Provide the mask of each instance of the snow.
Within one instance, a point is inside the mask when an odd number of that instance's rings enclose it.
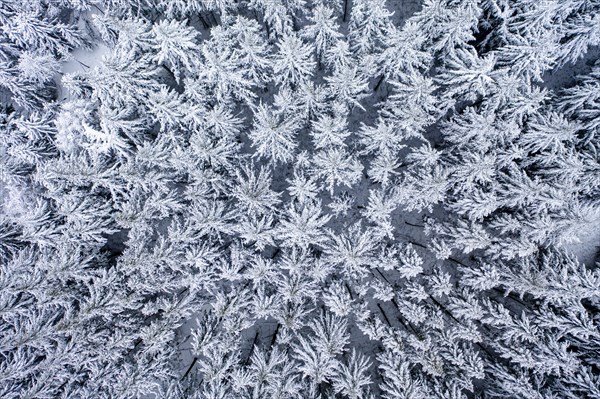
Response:
[[[559,68],[554,68],[544,74],[542,86],[555,92],[561,89],[570,87],[574,85],[578,76],[591,72],[591,68],[600,58],[600,46],[589,47],[585,56],[579,59],[573,64],[567,64]]]
[[[578,242],[569,243],[564,245],[565,249],[576,256],[579,262],[584,264],[589,268],[595,268],[596,262],[600,262],[600,217],[596,217],[580,227],[577,231],[579,240]]]
[[[298,202],[297,209],[312,209],[309,216],[313,216],[318,213],[318,204],[322,204],[322,212],[331,217],[320,235],[315,235],[311,243],[305,243],[302,239],[304,237],[293,229],[281,230],[281,226],[291,217],[289,209],[294,209],[291,205],[294,202],[287,189],[294,172],[301,169],[297,158],[293,162],[293,148],[290,148],[290,155],[278,158],[273,147],[256,145],[259,140],[252,134],[257,110],[241,101],[235,101],[235,109],[232,112],[244,121],[239,139],[242,147],[241,153],[235,155],[240,159],[253,159],[252,167],[257,170],[262,167],[271,171],[273,177],[270,188],[281,195],[279,205],[273,206],[278,200],[274,199],[268,206],[256,206],[253,200],[260,200],[254,193],[244,202],[231,193],[235,193],[235,184],[239,184],[231,170],[219,171],[214,166],[195,166],[197,155],[182,146],[173,149],[173,144],[185,143],[194,134],[205,134],[210,141],[213,137],[208,132],[211,130],[200,123],[192,128],[180,128],[179,120],[185,117],[174,117],[174,122],[165,124],[155,115],[148,115],[146,104],[140,104],[133,117],[127,114],[120,122],[130,122],[129,118],[139,118],[142,123],[155,126],[142,126],[150,143],[154,137],[168,137],[165,144],[167,157],[175,158],[181,156],[183,158],[162,160],[160,150],[156,150],[156,160],[152,156],[143,162],[135,159],[135,149],[131,150],[132,154],[125,151],[118,153],[111,152],[111,136],[106,140],[106,146],[95,152],[93,147],[81,149],[84,155],[80,158],[87,161],[88,157],[99,163],[98,170],[83,170],[82,184],[68,179],[77,180],[78,177],[53,176],[50,163],[55,161],[54,158],[39,164],[40,169],[47,168],[50,170],[35,176],[31,183],[49,192],[39,197],[53,205],[61,202],[61,196],[80,195],[97,200],[112,207],[110,212],[115,213],[121,207],[129,206],[146,213],[140,217],[147,220],[148,235],[140,234],[139,259],[128,258],[124,255],[128,249],[126,241],[135,235],[135,229],[123,228],[117,221],[109,227],[120,227],[121,231],[103,236],[107,240],[100,245],[82,241],[77,251],[87,254],[88,250],[95,262],[97,257],[103,265],[94,271],[84,270],[81,277],[74,272],[75,277],[66,281],[63,288],[68,288],[69,295],[64,306],[77,318],[81,304],[88,300],[92,294],[101,297],[92,299],[99,301],[113,298],[103,293],[112,293],[111,284],[118,284],[123,290],[132,289],[114,296],[126,303],[122,311],[116,318],[123,316],[126,325],[130,314],[139,316],[139,308],[146,302],[167,296],[180,298],[191,289],[186,284],[195,284],[186,282],[198,278],[203,272],[187,258],[196,256],[185,251],[198,249],[199,245],[205,241],[219,248],[217,259],[208,261],[210,270],[216,281],[210,281],[219,287],[201,287],[200,294],[195,294],[205,302],[193,308],[195,313],[181,321],[181,324],[176,330],[176,340],[169,341],[163,349],[168,352],[169,348],[177,350],[175,365],[168,371],[175,375],[172,380],[177,385],[195,361],[191,350],[190,335],[198,327],[196,317],[202,313],[214,311],[213,307],[219,295],[238,294],[252,284],[246,273],[250,266],[244,263],[235,273],[240,279],[232,278],[219,268],[235,267],[232,248],[238,243],[242,249],[263,260],[273,261],[277,268],[284,252],[292,250],[286,247],[312,247],[311,258],[298,267],[300,277],[318,287],[310,297],[301,299],[313,318],[319,314],[329,312],[321,297],[324,288],[333,279],[345,285],[355,301],[363,301],[365,308],[355,307],[348,318],[350,341],[346,353],[336,358],[336,363],[349,360],[351,349],[357,349],[372,362],[369,372],[373,380],[370,387],[375,398],[382,395],[383,373],[377,370],[380,365],[376,358],[377,354],[389,353],[391,357],[401,353],[409,359],[413,375],[433,386],[442,381],[456,381],[465,378],[465,391],[469,391],[468,384],[475,383],[475,392],[466,395],[486,395],[487,386],[492,386],[496,380],[483,381],[481,377],[462,377],[461,363],[464,361],[464,352],[477,358],[478,355],[486,367],[492,365],[520,368],[519,361],[529,361],[529,359],[523,360],[521,354],[508,350],[518,342],[519,347],[536,355],[532,362],[523,366],[533,374],[555,378],[559,387],[563,384],[565,387],[572,383],[561,378],[560,372],[548,371],[543,367],[546,362],[543,356],[548,356],[547,340],[570,345],[568,353],[557,353],[572,362],[578,374],[589,364],[587,358],[598,343],[592,340],[597,339],[594,332],[587,332],[592,350],[578,346],[581,337],[571,338],[571,332],[557,335],[553,328],[544,326],[536,312],[543,310],[549,318],[543,322],[548,324],[555,321],[553,319],[581,310],[571,304],[586,305],[593,287],[580,287],[575,275],[569,281],[554,281],[551,275],[522,275],[522,285],[530,284],[532,292],[520,292],[513,288],[492,283],[501,277],[483,274],[482,278],[488,279],[482,283],[483,289],[467,289],[461,279],[467,274],[459,270],[459,265],[477,271],[490,263],[493,266],[485,270],[499,270],[504,265],[496,258],[485,253],[484,248],[477,247],[477,244],[463,243],[463,247],[475,246],[476,249],[467,253],[458,253],[459,246],[456,247],[449,260],[438,260],[431,249],[431,237],[425,234],[424,216],[432,217],[440,225],[437,233],[443,236],[442,222],[459,227],[457,213],[442,204],[436,204],[428,211],[407,211],[401,202],[390,216],[393,233],[386,238],[376,237],[374,225],[365,215],[373,191],[388,192],[385,189],[402,188],[411,184],[408,180],[400,180],[386,187],[374,182],[373,177],[368,175],[369,166],[379,154],[376,151],[365,151],[365,146],[358,141],[362,125],[376,126],[382,102],[395,90],[386,80],[380,81],[380,77],[375,73],[368,80],[367,97],[360,100],[360,106],[351,107],[347,120],[350,134],[342,146],[337,142],[332,151],[344,151],[351,155],[353,160],[359,159],[363,172],[350,174],[347,179],[349,184],[333,184],[331,189],[324,183],[317,202],[308,206],[309,203]],[[202,42],[210,36],[209,29],[203,28],[198,18],[188,25],[160,18],[151,22],[165,29],[159,29],[162,42],[152,43],[150,53],[160,47],[161,57],[154,57],[153,62],[162,63],[166,70],[174,70],[174,75],[163,71],[161,78],[156,80],[174,90],[170,93],[169,101],[172,100],[179,108],[176,111],[183,114],[191,110],[189,98],[186,103],[177,102],[186,95],[184,88],[186,81],[175,81],[175,75],[188,73],[183,70],[192,69],[189,64],[193,64],[195,53],[192,52],[197,48],[192,27],[201,31]],[[219,234],[219,237],[197,233],[199,222],[188,204],[200,205],[207,208],[210,201],[220,204],[229,201],[226,205],[236,212],[227,226],[231,228],[240,218],[253,217],[261,213],[272,215],[279,223],[275,234],[276,247],[272,245],[260,250],[247,243],[239,243],[237,233]],[[236,372],[248,372],[248,359],[255,349],[271,351],[276,331],[283,335],[283,329],[273,314],[265,319],[253,319],[252,306],[246,303],[240,305],[241,312],[251,320],[251,325],[219,343],[225,351],[238,351],[234,353],[239,361]],[[69,103],[77,99],[76,95],[71,96],[62,81],[67,75],[90,73],[101,63],[103,57],[114,51],[105,44],[95,43],[91,48],[76,48],[62,65],[62,79],[57,76],[55,80],[58,90],[59,103]],[[593,213],[577,230],[579,242],[565,244],[564,248],[575,254],[580,262],[584,263],[589,270],[595,270],[594,263],[597,260],[600,240],[600,216]],[[600,57],[600,47],[591,47],[585,56],[573,65],[556,68],[543,74],[543,82],[540,85],[558,95],[561,89],[571,87],[576,83],[576,75],[588,73],[592,65]],[[446,149],[451,146],[444,139],[444,127],[442,123],[453,112],[459,114],[466,105],[479,106],[477,101],[457,101],[458,105],[439,120],[427,126],[422,140],[420,138],[410,139],[403,142],[407,146],[397,153],[399,161],[405,162],[405,157],[417,146],[426,140],[436,149]],[[382,244],[401,244],[401,248],[410,243],[423,262],[410,270],[388,270],[382,266],[377,266],[376,259],[387,247]],[[322,173],[326,166],[331,166],[322,157],[320,165],[314,159],[320,159],[314,154],[318,153],[310,134],[310,123],[297,129],[297,153],[303,151],[312,156],[312,164],[306,171],[312,176],[327,182],[327,173]],[[421,1],[387,0],[386,4],[393,13],[392,22],[397,27],[402,27],[405,21],[421,9]],[[94,320],[94,325],[88,328],[91,331],[101,331],[89,342],[103,342],[104,335],[111,335],[111,323],[120,324],[120,320],[104,320],[101,324],[95,321],[108,317],[102,313],[102,303],[97,306],[100,317],[85,315],[81,317],[81,323],[86,323],[88,319]],[[80,215],[81,210],[66,206],[60,208],[60,213],[56,219],[49,219],[54,224],[63,223],[64,219],[71,223],[71,219],[80,217],[94,229],[94,223],[111,215],[102,215],[100,211],[92,209],[91,222]],[[207,194],[211,190],[202,188],[192,193],[184,200],[182,194],[193,185],[200,186],[207,179],[203,174],[199,180],[191,171],[199,174],[204,171],[215,172],[226,193],[215,190]],[[181,215],[183,220],[191,220],[190,229],[194,230],[190,235],[192,239],[182,233],[184,238],[174,244],[170,242],[171,222]],[[446,295],[430,295],[431,278],[439,270],[450,275],[450,291]],[[96,284],[104,284],[100,276],[103,272],[121,272],[131,267],[126,262],[134,263],[140,270],[127,270],[122,278],[131,279],[125,283],[110,281],[103,287],[102,295],[93,290]],[[382,323],[384,339],[371,339],[361,330],[367,310],[376,321]],[[270,106],[275,101],[272,99],[280,88],[274,81],[280,80],[279,84],[290,79],[280,75],[266,84],[257,101]],[[149,175],[157,170],[157,174],[149,178],[157,180],[156,186],[162,188],[146,196],[146,188],[139,188],[139,198],[129,193],[140,186],[154,182],[143,182],[143,176],[134,175],[139,172],[123,168],[125,164],[133,169],[139,168],[140,174],[147,172]],[[288,357],[293,360],[299,337],[308,339],[310,331],[306,325],[291,334],[289,339],[295,340],[293,344],[274,342],[287,352]],[[348,195],[353,202],[346,215],[335,216],[329,210],[329,206],[339,194]],[[131,318],[140,325],[117,327],[137,338],[138,331],[133,331],[163,317],[162,309],[147,317]],[[48,295],[46,285],[51,285],[55,278],[52,267],[44,256],[39,261],[43,274],[49,270],[51,275],[40,277],[40,296]],[[26,227],[36,226],[46,227],[46,215],[24,215],[22,219],[10,222],[19,227],[22,224]],[[266,287],[267,295],[278,294],[276,308],[285,302],[274,276],[261,283],[261,289]],[[188,35],[182,52],[169,51],[169,40],[177,35],[177,30],[187,30]],[[465,163],[466,156],[462,152],[476,152],[477,149],[462,150],[460,146],[444,154],[447,163]],[[348,250],[335,252],[338,237],[348,238],[348,247],[367,247],[375,253],[357,254]],[[123,364],[136,366],[137,356],[145,346],[143,342],[138,349],[129,350],[127,356],[115,355]],[[506,307],[508,316],[501,320],[488,321],[493,318],[487,306],[496,305]],[[137,296],[136,283],[148,283],[142,279],[147,278],[152,282],[163,282],[166,288],[158,286],[149,290],[146,286],[144,294]],[[299,48],[307,59],[313,55],[310,46],[304,42],[304,49],[299,39],[289,39],[298,44],[292,54],[287,54],[288,59],[293,59]],[[366,235],[366,243],[352,237],[352,227],[360,221],[362,229],[372,228]],[[330,73],[320,64],[312,78],[318,84],[325,84]],[[128,189],[107,190],[100,174],[105,173],[115,180],[115,185],[121,184]],[[195,389],[195,385],[186,385],[189,381],[206,385],[204,377],[195,371],[180,386]],[[457,177],[453,184],[464,187],[456,187],[454,192],[462,195],[469,192],[469,186],[475,185]],[[437,54],[441,59],[435,61],[430,70],[420,73],[426,77],[438,73],[443,66],[442,54]],[[548,298],[540,298],[543,295],[538,293],[548,289],[567,290],[564,293],[567,298],[557,298],[549,295]],[[22,284],[20,274],[12,282],[10,278],[6,278],[9,289],[20,294]],[[53,333],[59,328],[59,336],[71,334],[59,323],[57,328],[52,320],[43,326]],[[82,121],[82,134],[99,136],[102,132]],[[293,76],[294,83],[300,83],[305,76],[297,76],[293,68],[283,68],[279,71]],[[473,232],[479,227],[483,231],[488,220],[481,217],[470,225]],[[348,269],[360,269],[368,277],[353,279]],[[319,281],[318,273],[327,266],[332,268],[327,278]],[[591,317],[581,322],[588,322],[595,328],[591,310],[589,315],[584,311],[576,317]],[[405,347],[394,346],[390,343],[393,333],[398,333],[398,339]],[[29,273],[29,269],[35,267],[35,262],[19,265],[25,272],[19,271],[19,274]],[[415,109],[426,104],[398,104],[418,113],[420,109]],[[291,271],[281,267],[276,278],[290,277]],[[514,205],[513,209],[502,209],[498,213],[519,213],[521,205]],[[341,23],[340,30],[345,35],[349,33],[349,22]],[[7,186],[0,180],[0,206]],[[74,170],[74,176],[78,171],[80,159],[75,157],[75,165],[66,164]],[[413,301],[408,300],[409,295],[419,295],[419,287],[424,297]],[[58,152],[52,156],[66,162],[66,155]],[[500,177],[493,175],[489,185],[499,184]],[[2,160],[9,155],[4,146],[0,146]],[[550,310],[541,308],[540,303],[546,301],[552,305]],[[392,300],[385,298],[386,289],[393,289]],[[466,333],[473,328],[479,336],[474,339]],[[224,371],[223,380],[232,380],[235,376]],[[414,305],[415,311],[409,316],[406,304]],[[213,102],[214,93],[206,93],[207,103]],[[52,354],[47,348],[39,349],[44,357]],[[400,175],[411,166],[405,165],[397,168]],[[348,0],[348,16],[356,1]],[[306,21],[294,21],[295,28],[301,28]],[[273,34],[268,43],[276,48],[275,43],[278,43]],[[507,354],[503,361],[494,358],[499,357],[495,352]],[[528,126],[518,126],[518,134],[522,134]],[[519,200],[534,208],[537,203],[528,204],[528,198]],[[395,257],[400,265],[400,260],[409,250]],[[186,68],[181,68],[180,59],[184,57]],[[520,170],[527,178],[527,165]],[[153,394],[138,394],[138,397],[153,397]],[[240,173],[240,165],[234,165],[235,173]],[[286,162],[272,163],[269,157]],[[509,236],[498,233],[499,241]],[[188,170],[181,166],[181,163],[190,163]],[[439,372],[442,378],[431,378],[432,375]],[[332,384],[318,384],[319,390]],[[33,253],[42,252],[32,244]],[[182,284],[186,288],[179,291],[176,284]],[[167,237],[162,248],[160,237]],[[195,261],[206,261],[199,254]],[[368,259],[369,264],[361,265],[360,262],[366,263],[360,258]],[[423,320],[418,320],[422,315],[418,311],[426,312]],[[18,325],[14,330],[26,334]],[[507,378],[498,379],[499,383],[506,383]],[[38,294],[30,296],[33,304]],[[170,180],[161,187],[162,179]],[[250,254],[243,262],[250,263]],[[224,329],[220,329],[217,334],[225,334]],[[255,294],[258,290],[254,287],[250,292]],[[67,188],[51,186],[63,184]],[[579,292],[584,292],[583,297],[577,297]],[[485,314],[489,320],[484,320],[481,314]],[[432,353],[439,350],[447,351],[443,353]],[[152,206],[160,208],[158,211],[152,210]],[[448,177],[457,170],[450,170]],[[0,270],[4,279],[5,269]],[[342,162],[330,162],[336,166]],[[85,350],[85,347],[77,347],[77,350]],[[428,172],[423,165],[423,174]],[[109,308],[106,314],[113,315]],[[167,198],[166,193],[175,194]],[[378,295],[372,294],[379,288]],[[72,173],[70,168],[64,174]],[[444,94],[443,87],[438,92]],[[56,243],[57,248],[64,243]],[[435,356],[434,360],[425,356]],[[143,103],[146,97],[140,96]],[[465,26],[456,27],[458,31]],[[317,168],[318,170],[310,171],[310,168]],[[164,199],[166,205],[159,202]],[[58,295],[51,289],[52,295]],[[419,268],[422,268],[422,273],[418,273]],[[176,203],[170,204],[169,199]],[[79,341],[72,344],[80,345]],[[325,238],[327,235],[335,238]],[[489,370],[486,378],[490,377]],[[259,18],[257,13],[253,17]],[[535,110],[542,115],[542,111]],[[27,292],[23,296],[31,295]],[[129,356],[133,352],[136,356]],[[513,164],[522,167],[516,162]]]
[[[104,56],[109,54],[111,50],[104,43],[97,43],[91,48],[75,48],[66,61],[62,63],[61,72],[61,76],[56,77],[55,81],[57,86],[57,90],[59,101],[68,101],[71,99],[69,91],[63,85],[62,80],[65,75],[83,73],[90,71],[101,63]]]

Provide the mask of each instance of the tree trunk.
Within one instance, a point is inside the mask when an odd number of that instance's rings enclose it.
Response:
[[[343,22],[347,22],[347,16],[348,4],[348,0],[345,0],[344,3]]]

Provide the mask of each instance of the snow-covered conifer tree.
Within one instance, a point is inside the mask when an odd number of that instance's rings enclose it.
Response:
[[[598,398],[600,276],[594,265],[600,211],[598,21],[599,1],[426,0],[419,4],[380,0],[33,0],[0,0],[0,394],[7,398],[317,398]]]
[[[298,120],[292,116],[282,115],[281,111],[271,109],[268,105],[260,104],[257,108],[255,115],[255,120],[254,129],[248,134],[253,142],[259,156],[266,157],[275,162],[284,161],[290,161],[294,156],[294,151],[297,145],[295,139],[296,133],[298,129]]]
[[[294,33],[290,33],[283,36],[278,44],[278,51],[274,61],[273,68],[276,78],[276,82],[280,84],[295,85],[306,83],[312,76],[315,68],[314,51],[311,44],[304,43],[300,37]]]
[[[317,53],[321,59],[325,53],[331,46],[334,42],[342,37],[335,19],[334,10],[321,2],[318,2],[312,13],[308,18],[310,22],[303,30],[302,35],[304,38],[309,39],[314,42]]]

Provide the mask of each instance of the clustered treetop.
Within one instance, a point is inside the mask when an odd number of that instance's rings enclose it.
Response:
[[[600,399],[600,272],[568,251],[568,246],[600,222],[600,65],[593,58],[600,43],[600,0],[425,0],[416,13],[401,20],[402,3],[377,0],[0,0],[0,398],[240,398],[461,399],[465,398]],[[576,64],[587,66],[573,81],[553,81],[551,72]],[[76,58],[88,49],[98,56],[89,66]]]

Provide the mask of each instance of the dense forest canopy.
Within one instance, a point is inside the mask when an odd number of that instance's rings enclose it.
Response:
[[[600,231],[600,0],[0,0],[0,397],[4,398],[409,399],[513,398],[518,399],[600,399],[600,272],[595,259]]]

